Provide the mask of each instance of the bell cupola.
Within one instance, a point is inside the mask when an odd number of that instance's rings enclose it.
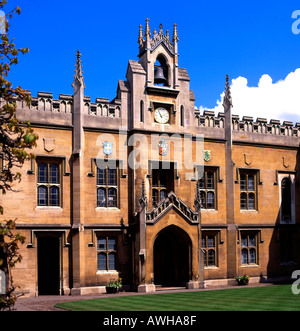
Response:
[[[172,89],[178,89],[178,38],[177,25],[174,24],[172,40],[171,38],[169,29],[164,33],[162,24],[160,24],[158,32],[155,28],[152,35],[150,29],[149,19],[146,19],[146,24],[144,34],[143,31],[143,26],[140,24],[139,36],[138,40],[139,46],[139,62],[143,67],[147,76],[146,87],[160,86]]]

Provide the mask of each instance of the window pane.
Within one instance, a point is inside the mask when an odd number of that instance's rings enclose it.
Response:
[[[51,184],[59,184],[59,166],[56,164],[50,164],[50,168],[49,166],[50,171],[49,176],[49,180]]]
[[[105,169],[103,169],[97,168],[97,185],[104,185],[106,184],[105,173]]]
[[[250,248],[249,255],[249,263],[256,263],[256,252],[254,248],[252,248],[251,250]]]
[[[246,193],[242,193],[240,197],[240,209],[245,210],[247,209],[247,195]]]
[[[207,175],[207,189],[213,189],[214,187],[214,174],[212,172],[208,172]]]
[[[255,195],[252,193],[250,193],[248,197],[248,209],[251,210],[255,210]]]
[[[46,206],[48,205],[47,192],[47,187],[43,186],[39,186],[38,189],[38,206]]]
[[[102,253],[101,253],[99,254],[98,255],[97,260],[97,264],[98,270],[107,270],[107,259],[106,254]]]
[[[204,248],[206,247],[206,238],[204,237],[202,237],[201,242],[201,247]]]
[[[152,193],[153,206],[154,204],[155,206],[158,202],[158,191],[157,190],[153,190]]]
[[[106,207],[106,190],[103,188],[99,188],[97,191],[97,207]]]
[[[49,192],[49,205],[52,206],[59,206],[59,188],[55,186],[51,186],[53,187],[50,187]]]
[[[242,253],[241,256],[241,264],[248,264],[248,251],[247,249],[243,249],[241,253]]]
[[[108,207],[117,207],[117,190],[113,188],[112,188],[108,190]]]
[[[208,253],[208,266],[214,266],[215,264],[215,251],[213,250],[209,250]]]
[[[160,201],[166,198],[167,196],[166,190],[161,190],[160,193]]]
[[[160,187],[167,187],[168,178],[170,177],[170,171],[168,170],[160,170],[160,175],[159,173],[160,181]]]
[[[203,191],[200,192],[200,196],[201,204],[202,208],[206,209],[206,199],[205,192]]]
[[[208,236],[208,247],[215,247],[215,245],[214,236]]]
[[[116,250],[116,239],[111,238],[109,239],[108,240],[108,250]]]
[[[115,253],[110,253],[108,256],[108,269],[111,270],[116,270],[116,262]]]
[[[44,163],[39,163],[38,166],[38,183],[46,183],[48,182],[47,169],[47,165]]]
[[[108,185],[112,185],[116,186],[117,184],[117,170],[115,169],[108,169]]]
[[[246,236],[242,236],[241,241],[241,246],[244,247],[248,247],[248,241]]]
[[[246,175],[242,174],[240,176],[240,190],[244,191],[247,190],[246,179]]]
[[[99,238],[97,241],[97,249],[100,250],[106,250],[106,238]]]
[[[201,189],[205,189],[205,174],[203,174],[203,176],[200,180],[199,182],[200,186]]]
[[[249,236],[249,247],[256,247],[256,241],[255,238],[256,240],[255,236]]]
[[[208,192],[207,195],[207,209],[214,209],[214,193],[212,192]]]
[[[152,172],[152,186],[153,186],[157,187],[158,185],[158,171],[157,169],[153,169]]]
[[[252,175],[248,175],[248,191],[254,191],[254,176]]]

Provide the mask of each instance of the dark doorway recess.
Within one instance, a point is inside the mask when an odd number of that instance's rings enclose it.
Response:
[[[169,226],[158,234],[154,244],[154,281],[155,285],[168,286],[186,286],[186,283],[190,280],[191,270],[191,241],[188,235],[181,229],[175,226]]]
[[[38,238],[38,295],[59,295],[60,293],[59,289],[60,279],[60,268],[59,239],[58,237],[45,236]]]

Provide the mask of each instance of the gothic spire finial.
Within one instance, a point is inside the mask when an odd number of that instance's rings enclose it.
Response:
[[[148,17],[146,20],[145,36],[146,40],[150,39],[151,34],[150,30],[150,26],[149,21],[150,21]]]
[[[178,42],[179,41],[177,28],[177,24],[176,23],[172,26],[174,26],[173,35],[173,40],[171,41],[175,42]]]
[[[144,40],[143,35],[143,27],[141,24],[139,27],[139,35],[138,42],[141,48],[143,45]]]
[[[76,80],[79,84],[81,84],[85,88],[83,73],[82,68],[81,58],[81,54],[79,50],[78,50],[76,54],[76,61],[75,70],[74,81],[72,85],[74,88]]]
[[[163,26],[161,23],[159,26],[159,34],[162,38],[163,34]]]
[[[232,106],[232,99],[231,95],[230,86],[229,77],[227,73],[226,77],[225,92],[224,98],[223,105],[230,106]]]

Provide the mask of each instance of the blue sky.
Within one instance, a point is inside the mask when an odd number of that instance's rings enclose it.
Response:
[[[111,100],[115,97],[118,79],[125,79],[128,60],[138,60],[138,32],[140,24],[145,24],[145,19],[149,16],[151,31],[158,28],[160,23],[172,32],[174,23],[178,24],[179,42],[179,66],[187,69],[191,79],[191,87],[196,95],[196,107],[214,108],[224,88],[226,73],[233,79],[240,77],[246,78],[249,87],[256,86],[263,75],[269,75],[276,82],[283,79],[300,67],[300,35],[292,34],[292,13],[300,8],[300,2],[295,0],[283,1],[256,0],[248,1],[188,1],[166,0],[162,2],[127,1],[55,0],[49,1],[9,0],[9,4],[4,11],[17,5],[21,7],[22,13],[12,20],[11,36],[15,38],[18,47],[29,47],[30,51],[27,55],[21,57],[18,65],[11,71],[10,78],[15,86],[19,85],[32,91],[34,97],[38,91],[52,92],[57,99],[60,94],[72,94],[72,86],[76,50],[81,50],[86,89],[85,94],[94,101],[96,97],[105,97]]]

